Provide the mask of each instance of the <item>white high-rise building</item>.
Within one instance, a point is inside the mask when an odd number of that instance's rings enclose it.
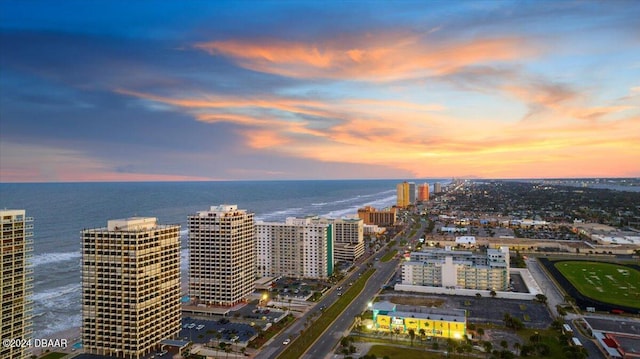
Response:
[[[257,244],[254,214],[237,208],[237,205],[212,206],[209,211],[201,211],[194,215],[189,216],[189,294],[191,298],[203,304],[221,306],[232,306],[245,300],[247,296],[255,290],[256,268],[257,264],[256,259]]]
[[[257,254],[258,276],[262,277],[269,276],[283,276],[297,278],[308,278],[325,279],[333,274],[333,237],[331,233],[331,225],[327,223],[313,223],[311,218],[287,218],[285,223],[272,223],[260,222],[256,223],[258,249]]]
[[[82,240],[82,334],[83,348],[88,353],[134,359],[141,358],[160,348],[160,341],[167,339],[175,339],[179,334],[181,326],[180,251],[180,225],[159,225],[156,218],[146,217],[134,217],[126,219],[109,220],[106,228],[85,229],[81,232]]]
[[[332,226],[331,230],[334,237],[334,252],[333,256],[336,261],[341,261],[354,262],[364,254],[364,221],[359,218],[350,218],[332,219],[317,217],[312,217],[312,223],[329,224]]]
[[[2,316],[0,338],[5,339],[21,339],[26,340],[30,338],[32,333],[31,323],[32,311],[32,304],[29,298],[33,287],[32,269],[29,265],[29,260],[33,247],[33,232],[32,217],[26,217],[26,210],[0,210],[0,215],[2,226],[2,241],[0,270],[2,274],[2,290],[0,291],[2,299]],[[3,345],[0,349],[0,358],[7,359],[22,359],[30,357],[27,346],[17,345]]]

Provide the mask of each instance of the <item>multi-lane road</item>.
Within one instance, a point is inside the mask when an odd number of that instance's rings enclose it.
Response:
[[[338,343],[342,337],[348,334],[356,316],[362,313],[366,308],[368,304],[395,273],[399,265],[399,259],[394,258],[386,263],[378,260],[385,254],[386,246],[372,256],[358,265],[358,269],[352,272],[342,281],[342,285],[346,285],[358,279],[361,274],[369,268],[368,264],[372,264],[376,270],[368,280],[363,290],[345,309],[326,330],[308,349],[303,358],[317,358],[330,357],[333,349]],[[334,289],[327,294],[310,310],[306,312],[289,327],[279,334],[275,336],[269,344],[264,346],[255,358],[262,359],[274,359],[287,347],[282,343],[287,339],[296,336],[304,327],[305,322],[318,308],[331,306],[338,298],[338,292]],[[398,248],[399,241],[405,238],[401,233],[394,238],[396,246],[387,250],[391,251]],[[411,239],[415,240],[425,231],[422,222],[420,228]]]

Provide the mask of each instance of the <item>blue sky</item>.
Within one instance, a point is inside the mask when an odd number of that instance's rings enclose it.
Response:
[[[498,1],[462,2],[316,2],[40,1],[0,1],[0,182],[281,179],[400,178],[468,176],[492,178],[555,177],[638,177],[640,170],[640,4],[632,1],[594,2],[520,2]]]

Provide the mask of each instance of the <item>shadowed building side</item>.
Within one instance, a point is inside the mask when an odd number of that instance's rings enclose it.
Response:
[[[180,254],[180,225],[159,225],[156,218],[144,217],[134,217],[120,220],[109,220],[106,228],[87,229],[82,231],[82,339],[85,352],[95,354],[138,359],[158,349],[161,340],[177,338],[181,329]]]

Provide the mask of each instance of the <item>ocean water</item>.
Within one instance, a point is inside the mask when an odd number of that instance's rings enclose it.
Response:
[[[186,244],[187,216],[217,204],[235,204],[254,213],[257,220],[272,221],[282,221],[287,217],[313,214],[336,218],[348,215],[355,215],[358,208],[368,204],[380,208],[394,205],[396,198],[395,187],[399,180],[353,180],[349,181],[273,181],[97,183],[0,184],[0,208],[15,209],[25,209],[28,217],[34,217],[34,250],[32,262],[34,270],[34,338],[41,338],[69,328],[81,326],[80,288],[80,231],[86,228],[105,227],[108,220],[136,216],[157,217],[161,224],[180,224],[183,244],[181,268],[185,273],[188,269]],[[432,183],[437,180],[422,180],[415,183],[427,182]]]

